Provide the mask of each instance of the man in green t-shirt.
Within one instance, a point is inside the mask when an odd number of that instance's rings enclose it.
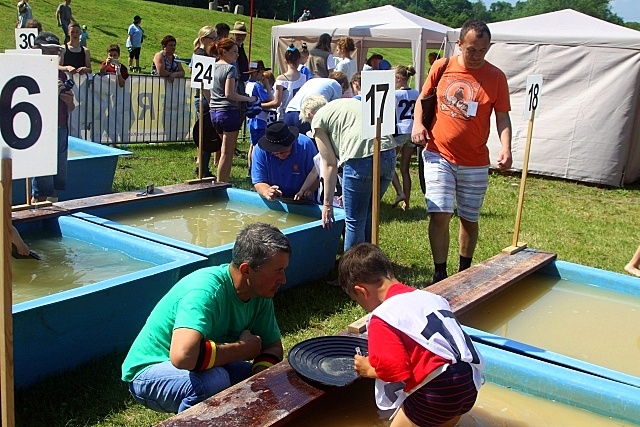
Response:
[[[232,263],[200,269],[181,279],[156,305],[133,344],[122,366],[122,380],[128,383],[130,391],[135,400],[146,407],[160,412],[179,413],[215,394],[282,360],[283,350],[280,331],[275,317],[272,299],[280,286],[286,282],[285,270],[288,265],[291,248],[289,241],[276,227],[262,223],[253,223],[239,233],[232,251]]]

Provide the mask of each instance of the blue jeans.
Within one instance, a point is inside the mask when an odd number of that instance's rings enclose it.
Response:
[[[57,190],[64,190],[66,186],[67,172],[68,142],[68,127],[58,127],[58,145],[57,168],[57,174],[52,176],[45,176],[33,178],[32,183],[32,197],[49,197],[54,195]]]
[[[134,399],[139,403],[148,408],[160,412],[179,413],[225,389],[251,376],[251,363],[245,361],[233,362],[221,367],[216,367],[203,371],[189,371],[175,368],[169,360],[152,366],[137,376],[129,385],[129,390]]]
[[[371,241],[372,225],[372,204],[373,178],[373,156],[364,158],[350,159],[343,165],[343,179],[342,184],[343,200],[346,218],[346,228],[344,246],[344,251],[360,243]],[[396,163],[396,155],[395,148],[381,152],[380,160],[380,198],[385,193],[392,179]]]

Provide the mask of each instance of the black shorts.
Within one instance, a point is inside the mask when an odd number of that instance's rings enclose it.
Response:
[[[471,366],[467,363],[461,362],[449,366],[447,370],[410,395],[403,403],[405,415],[415,424],[421,427],[438,426],[471,410],[477,398],[477,391],[473,379],[473,372]]]
[[[136,47],[138,48],[131,48],[129,52],[129,58],[131,59],[135,59],[139,60],[140,53],[141,51],[141,47]]]

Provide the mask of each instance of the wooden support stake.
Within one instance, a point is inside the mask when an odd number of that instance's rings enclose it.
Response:
[[[207,178],[203,179],[202,175],[203,175],[202,159],[203,139],[204,138],[203,131],[203,109],[202,96],[204,92],[204,82],[201,80],[200,91],[199,114],[199,138],[197,150],[197,155],[198,175],[197,179],[195,179],[184,181],[188,184],[192,184],[201,182],[206,181],[214,181],[214,178]]]
[[[0,342],[0,393],[1,415],[1,425],[5,427],[11,427],[15,426],[14,403],[14,383],[13,350],[12,298],[12,289],[11,252],[11,213],[12,159],[1,159],[1,181],[0,190],[3,205],[0,211],[0,219],[1,225],[0,230],[1,242],[3,250],[1,259],[3,275],[2,292],[2,312],[0,316],[1,328],[3,336]]]
[[[378,245],[379,241],[379,216],[380,192],[380,150],[381,128],[381,117],[378,117],[376,123],[376,136],[373,142],[373,180],[372,203],[372,228],[371,243]]]
[[[531,141],[532,137],[532,132],[535,115],[535,109],[532,109],[529,121],[524,157],[519,196],[512,245],[503,249],[502,252],[508,254],[513,254],[518,252],[527,247],[526,243],[518,241],[523,207],[526,182],[527,175]]]

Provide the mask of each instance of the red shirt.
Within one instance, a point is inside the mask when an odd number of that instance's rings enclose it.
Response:
[[[451,362],[429,351],[405,334],[374,315],[370,319],[368,327],[368,341],[369,361],[379,378],[387,382],[405,381],[405,391],[409,391],[418,385],[434,370],[446,363]],[[398,283],[391,286],[385,296],[385,300],[403,293],[415,291],[417,289]]]
[[[126,66],[122,64],[120,66],[120,73],[123,79],[126,80],[129,76],[128,70]],[[108,63],[106,69],[106,74],[116,74],[116,68],[110,63]],[[101,64],[101,68],[105,66],[106,62],[104,60]]]

